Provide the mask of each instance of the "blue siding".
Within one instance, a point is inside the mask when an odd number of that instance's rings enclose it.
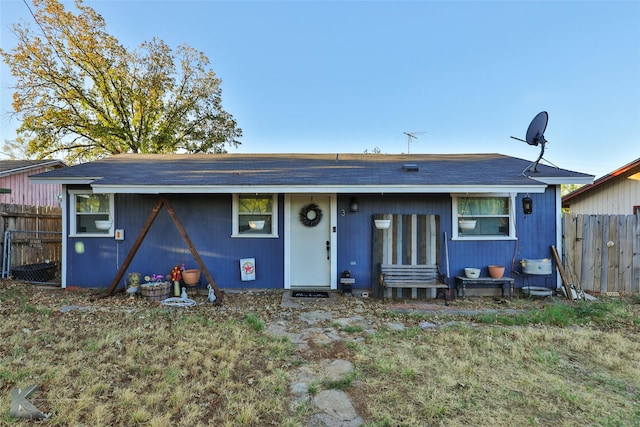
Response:
[[[506,265],[505,276],[513,276],[512,269],[519,270],[519,261],[523,258],[551,258],[550,246],[555,244],[556,229],[555,188],[549,188],[544,194],[531,194],[534,206],[532,215],[523,215],[521,205],[522,194],[516,198],[516,224],[518,240],[474,241],[451,241],[451,197],[447,194],[407,194],[403,195],[349,194],[338,195],[337,240],[337,259],[338,278],[342,271],[349,270],[356,281],[355,287],[365,289],[376,285],[377,280],[372,263],[372,215],[385,213],[435,215],[439,217],[440,234],[437,238],[440,271],[446,273],[444,231],[448,236],[449,264],[450,276],[461,275],[465,267],[480,267],[483,275],[487,275],[487,265],[494,264]],[[284,281],[284,195],[279,195],[278,210],[279,238],[232,238],[232,198],[230,194],[217,195],[172,195],[168,198],[181,222],[216,283],[220,288],[282,288]],[[67,286],[108,287],[125,259],[147,218],[158,200],[157,195],[116,195],[115,212],[115,227],[124,229],[126,240],[117,243],[113,238],[68,238]],[[137,271],[143,274],[168,274],[173,266],[184,262],[187,268],[197,268],[196,263],[164,206],[159,213],[127,271]],[[250,257],[256,258],[256,281],[241,282],[239,260]],[[358,199],[359,211],[354,214],[349,211],[351,197]],[[516,286],[522,286],[522,279],[516,275]],[[544,284],[535,282],[545,278],[534,278],[532,285]],[[555,274],[550,281],[555,285]]]
[[[438,215],[440,219],[440,230],[446,230],[451,228],[451,197],[447,194],[381,195],[375,194],[350,194],[338,196],[338,273],[348,270],[356,280],[354,288],[370,288],[377,284],[378,278],[374,275],[371,256],[372,246],[372,223],[374,214],[421,214]],[[351,197],[358,199],[359,211],[355,213],[348,212]],[[345,215],[341,216],[341,209],[345,209]],[[443,240],[437,242],[442,246]]]
[[[356,280],[355,288],[369,288],[376,286],[378,278],[374,275],[375,268],[371,264],[372,237],[371,232],[372,215],[380,213],[407,214],[431,214],[440,216],[440,236],[438,236],[440,272],[446,273],[446,263],[444,237],[445,230],[448,238],[449,264],[450,277],[464,275],[464,267],[475,267],[483,269],[481,275],[488,276],[487,265],[505,265],[505,277],[516,277],[516,287],[522,287],[522,277],[512,271],[520,271],[520,260],[524,258],[532,259],[551,258],[550,246],[556,244],[556,226],[555,189],[551,187],[542,194],[530,194],[533,201],[533,214],[525,215],[522,211],[522,199],[526,194],[519,194],[516,199],[515,210],[517,240],[475,241],[451,240],[452,233],[451,218],[451,197],[447,194],[399,195],[343,195],[338,198],[338,273],[348,270]],[[546,283],[555,287],[556,282],[554,274],[551,278],[530,277],[528,284],[541,286]],[[360,210],[356,213],[349,213],[349,203],[352,196],[357,198]],[[345,209],[345,215],[340,217],[341,209]]]
[[[222,288],[281,288],[284,280],[282,270],[283,238],[231,238],[231,195],[189,195],[185,196],[168,196],[169,200],[185,230],[217,285]],[[67,284],[86,287],[106,287],[110,284],[131,248],[146,220],[158,200],[157,196],[137,195],[116,195],[116,227],[125,229],[125,241],[117,242],[112,238],[70,238]],[[185,262],[186,268],[199,268],[164,206],[156,218],[127,271],[137,271],[143,274],[168,274],[174,265]],[[239,259],[256,257],[256,280],[242,282],[240,276]],[[282,237],[283,213],[279,208],[279,233]],[[83,247],[82,252],[72,250],[77,244]],[[204,274],[201,280],[206,284]]]
[[[470,267],[481,268],[481,276],[488,276],[488,265],[505,265],[505,277],[515,277],[515,287],[522,287],[522,276],[513,273],[521,271],[520,262],[522,258],[551,258],[550,246],[556,244],[556,233],[555,188],[549,188],[542,194],[530,194],[533,201],[533,214],[525,215],[522,210],[522,199],[525,195],[520,194],[516,199],[515,214],[517,240],[477,241],[451,240],[451,229],[449,225],[449,250],[450,276],[464,275],[464,267]],[[541,287],[545,282],[545,277],[531,277],[528,284]],[[546,280],[555,286],[555,276]]]

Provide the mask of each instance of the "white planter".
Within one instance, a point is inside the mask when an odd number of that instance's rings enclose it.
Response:
[[[480,274],[481,270],[478,268],[464,268],[465,276],[468,278],[478,278]]]
[[[112,221],[110,220],[95,220],[95,225],[98,230],[108,230],[110,229],[112,225]]]
[[[552,274],[552,268],[551,259],[547,258],[545,259],[522,259],[521,263],[522,265],[522,271],[524,274],[535,275],[548,275]]]
[[[390,226],[391,220],[389,219],[377,219],[379,220],[374,220],[376,228],[379,229],[388,229]]]
[[[260,220],[256,221],[249,221],[249,225],[250,229],[261,230],[264,228],[265,221],[263,220]]]
[[[462,230],[471,230],[475,229],[477,220],[459,220],[459,228]]]

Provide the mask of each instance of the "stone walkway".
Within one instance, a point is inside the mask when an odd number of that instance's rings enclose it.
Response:
[[[294,398],[291,404],[292,410],[301,405],[310,404],[312,415],[306,425],[310,427],[353,427],[362,425],[363,421],[354,408],[349,397],[344,391],[336,389],[320,389],[322,384],[338,383],[347,380],[353,372],[353,366],[350,361],[342,359],[323,359],[318,362],[309,363],[295,369],[291,375],[290,391]],[[367,326],[364,317],[359,315],[348,318],[337,317],[334,309],[338,309],[337,302],[342,297],[332,293],[329,299],[292,298],[290,292],[284,292],[281,305],[291,316],[287,319],[280,319],[268,325],[267,332],[273,335],[286,337],[297,346],[297,352],[304,354],[319,346],[325,346],[351,338],[341,334],[336,327],[352,325]],[[359,337],[355,341],[364,339]]]
[[[397,321],[388,321],[381,325],[374,324],[369,319],[362,296],[344,296],[338,293],[330,293],[330,298],[293,298],[290,292],[284,291],[281,303],[282,312],[280,317],[267,324],[267,332],[276,336],[285,337],[297,346],[297,352],[302,355],[308,355],[323,348],[336,347],[338,342],[359,342],[364,340],[366,335],[375,334],[378,327],[382,326],[399,332],[405,329],[407,325]],[[321,358],[318,362],[318,357],[306,357],[310,362],[292,371],[290,389],[294,398],[290,405],[293,410],[300,405],[310,404],[312,414],[307,423],[306,427],[353,427],[362,425],[364,421],[353,406],[348,394],[331,384],[351,381],[354,367],[350,361],[339,358]],[[423,304],[419,306],[389,306],[391,310],[406,311],[424,310],[434,312],[445,309],[448,314],[456,314],[445,306],[434,304],[428,307]],[[424,330],[445,326],[422,321],[419,326]],[[351,327],[364,332],[356,335],[342,331]],[[344,305],[346,301],[349,305],[348,312]]]

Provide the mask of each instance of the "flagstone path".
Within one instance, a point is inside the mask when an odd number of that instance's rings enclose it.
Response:
[[[298,354],[305,355],[347,342],[359,342],[365,340],[366,335],[375,334],[378,327],[382,326],[399,332],[405,329],[407,325],[397,321],[387,321],[381,324],[374,324],[370,317],[366,315],[366,309],[361,297],[357,296],[350,297],[331,292],[329,299],[319,298],[293,298],[289,292],[285,291],[280,306],[282,310],[279,317],[267,324],[267,333],[285,338],[296,345]],[[348,381],[353,374],[353,366],[350,361],[339,358],[331,358],[316,360],[310,356],[309,362],[291,371],[290,391],[293,397],[291,404],[292,409],[304,404],[310,404],[312,414],[308,420],[306,427],[353,427],[362,425],[364,421],[353,406],[349,396],[345,391],[335,388],[322,389],[322,385],[338,384],[342,381]],[[419,326],[424,330],[445,326],[422,321]],[[365,333],[355,335],[342,330],[350,327],[357,328]],[[343,304],[348,297],[348,312]],[[402,311],[416,308],[398,307]],[[435,305],[432,309],[443,307]]]

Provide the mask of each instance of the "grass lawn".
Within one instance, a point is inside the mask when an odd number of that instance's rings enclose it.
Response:
[[[336,328],[346,339],[337,345],[301,354],[289,340],[267,334],[266,325],[277,320],[295,318],[296,313],[279,308],[280,293],[273,292],[250,296],[228,295],[220,308],[205,304],[189,309],[166,309],[152,302],[118,296],[94,301],[88,294],[38,289],[8,280],[0,285],[0,425],[30,425],[34,422],[10,418],[11,389],[36,384],[40,388],[28,399],[51,417],[43,423],[52,426],[206,426],[304,426],[313,408],[306,402],[295,404],[289,390],[291,370],[337,355],[354,363],[354,372],[344,381],[314,384],[309,390],[310,396],[330,387],[346,391],[367,426],[640,426],[640,298],[611,299],[594,303],[555,303],[537,307],[524,299],[508,304],[523,310],[516,314],[492,314],[461,318],[412,313],[398,314],[382,301],[368,300],[356,313],[376,325],[375,334],[356,326],[342,327],[327,321],[326,328]],[[418,324],[428,320],[441,326],[424,332]],[[400,332],[388,327],[389,322],[403,322],[407,327]],[[64,312],[60,309],[71,304],[79,307]]]

